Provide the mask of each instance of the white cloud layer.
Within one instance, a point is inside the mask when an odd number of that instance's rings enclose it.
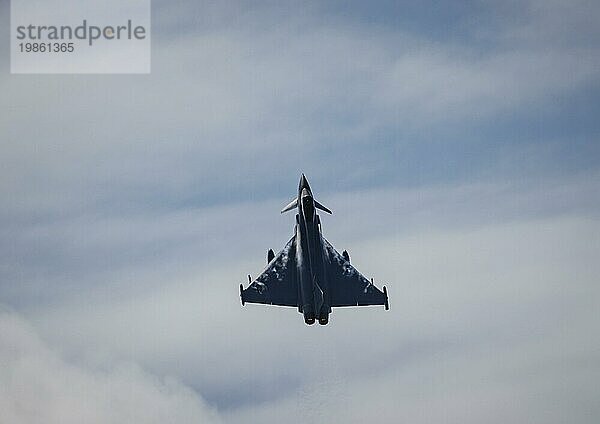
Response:
[[[220,422],[215,412],[209,408],[195,392],[171,378],[159,378],[144,371],[139,367],[130,363],[112,364],[109,369],[94,369],[68,362],[42,340],[31,326],[16,313],[0,309],[0,422],[15,424],[57,424],[96,423],[100,424],[133,422],[138,423],[213,423]]]

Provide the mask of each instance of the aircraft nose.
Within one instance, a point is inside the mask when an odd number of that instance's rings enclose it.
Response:
[[[309,191],[310,189],[310,188],[307,180],[304,174],[302,173],[299,184],[299,191],[302,191],[302,189],[307,188]]]

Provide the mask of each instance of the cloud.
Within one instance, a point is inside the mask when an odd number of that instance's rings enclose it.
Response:
[[[127,296],[161,286],[165,279],[189,279],[196,275],[209,274],[221,278],[214,270],[236,258],[235,263],[246,264],[252,258],[262,258],[268,247],[276,249],[292,231],[291,216],[280,216],[276,213],[289,201],[287,196],[271,201],[243,202],[211,207],[195,208],[100,211],[83,214],[65,211],[65,217],[46,219],[5,228],[6,244],[2,247],[6,279],[19,282],[0,288],[3,296],[14,304],[38,303],[53,304],[69,297],[97,295],[113,296],[117,293]],[[483,226],[502,222],[568,214],[596,217],[598,208],[598,174],[586,174],[568,179],[546,179],[542,181],[513,181],[442,186],[416,189],[390,188],[333,193],[320,190],[322,179],[311,180],[318,199],[333,209],[335,217],[323,217],[326,235],[337,243],[350,244],[392,234],[399,237],[404,234],[426,230]],[[240,265],[238,276],[247,274]],[[296,181],[287,190],[292,195]],[[240,213],[253,219],[240,219]]]
[[[353,247],[355,264],[367,263],[388,286],[392,303],[391,310],[335,310],[331,318],[333,328],[312,330],[310,337],[286,322],[252,329],[256,346],[262,346],[276,336],[278,348],[273,352],[263,349],[251,356],[265,368],[281,360],[305,369],[304,384],[283,399],[252,404],[224,411],[228,421],[269,422],[285,416],[291,421],[361,422],[375,416],[382,422],[424,422],[441,421],[453,423],[506,422],[560,423],[567,419],[579,423],[593,423],[600,412],[595,401],[595,386],[600,373],[599,341],[588,336],[598,331],[597,309],[598,289],[595,275],[599,271],[592,258],[598,248],[598,220],[564,217],[498,224],[476,229],[435,231],[372,241]],[[295,349],[307,353],[299,361]],[[280,317],[285,320],[284,311],[274,311]]]
[[[463,407],[475,391],[460,386],[460,374],[491,396],[487,406],[504,401],[511,389],[532,396],[537,389],[516,377],[503,384],[502,373],[523,369],[550,380],[563,381],[570,372],[579,380],[583,360],[595,369],[594,342],[586,337],[597,330],[593,317],[596,300],[594,253],[598,248],[597,206],[584,205],[591,186],[582,181],[565,186],[545,187],[516,192],[505,187],[447,187],[429,191],[349,193],[327,201],[337,215],[323,218],[325,236],[338,248],[349,249],[354,264],[367,275],[388,286],[392,304],[391,312],[378,308],[335,310],[328,328],[307,327],[294,309],[281,309],[239,304],[237,283],[244,282],[246,272],[258,272],[263,265],[267,247],[280,248],[289,232],[289,219],[283,218],[277,234],[269,217],[277,213],[276,205],[245,205],[244,210],[256,219],[249,228],[239,227],[221,207],[224,228],[230,219],[234,231],[222,233],[223,244],[231,246],[225,257],[210,253],[211,266],[200,260],[179,261],[162,271],[151,255],[138,265],[153,271],[128,279],[128,271],[117,272],[98,287],[75,291],[48,306],[38,305],[30,316],[42,332],[72,355],[111,362],[120,358],[133,358],[158,374],[173,373],[195,388],[234,423],[248,413],[249,421],[290,415],[306,418],[298,409],[327,414],[327,410],[348,409],[361,416],[361,412],[344,406],[343,402],[362,404],[370,395],[385,398],[391,422],[393,412],[402,415],[403,405],[386,398],[416,383],[421,397],[420,409],[429,401],[438,402],[442,412],[451,407],[442,397],[457,394]],[[536,414],[555,398],[545,391],[527,413]],[[452,380],[428,385],[418,379],[433,380],[431,369],[436,369]],[[477,374],[490,369],[489,381],[471,373],[470,365],[478,362]],[[564,367],[553,372],[555,361],[565,361]],[[381,401],[365,405],[371,413]],[[576,399],[563,404],[566,409],[574,408]],[[331,394],[321,401],[315,392]],[[587,390],[581,390],[588,411]],[[560,357],[546,358],[548,349]],[[455,410],[455,417],[465,417],[462,410]],[[414,404],[406,410],[419,414]],[[569,387],[580,381],[566,379]],[[536,365],[534,357],[548,361]]]
[[[215,412],[194,392],[172,378],[159,378],[144,371],[133,363],[114,364],[104,369],[95,369],[68,362],[42,340],[30,325],[19,314],[2,309],[0,313],[0,374],[2,382],[0,386],[0,421],[14,424],[51,423],[121,423],[125,422],[156,423],[172,422],[176,423],[221,422]]]
[[[585,94],[597,84],[598,46],[582,41],[565,45],[535,38],[535,34],[556,31],[556,20],[565,15],[563,26],[573,33],[594,25],[580,16],[596,14],[591,4],[573,8],[581,11],[565,13],[556,5],[533,7],[521,17],[497,18],[499,28],[482,48],[476,35],[466,40],[430,40],[403,27],[381,29],[368,22],[326,18],[313,6],[295,15],[296,7],[260,7],[252,11],[231,4],[220,7],[181,2],[155,14],[157,32],[153,38],[153,74],[146,76],[35,76],[4,75],[0,80],[4,95],[0,100],[2,145],[0,189],[9,200],[1,212],[11,219],[46,213],[52,215],[120,204],[122,208],[175,207],[187,204],[209,205],[287,194],[286,186],[275,175],[299,174],[300,170],[334,181],[343,175],[345,181],[331,187],[394,185],[446,180],[460,176],[473,178],[490,169],[497,148],[502,146],[511,158],[520,158],[522,145],[534,144],[531,155],[543,160],[549,173],[568,158],[556,153],[546,156],[546,146],[536,145],[540,132],[554,142],[556,120],[574,121],[570,106],[585,103]],[[189,31],[181,32],[160,24],[163,13],[191,23]],[[593,128],[583,136],[585,146],[592,144],[595,136]],[[574,138],[561,134],[559,145],[568,146]],[[498,173],[524,172],[528,169],[513,167]],[[570,160],[577,166],[582,160],[577,155]],[[202,24],[219,15],[211,25]]]

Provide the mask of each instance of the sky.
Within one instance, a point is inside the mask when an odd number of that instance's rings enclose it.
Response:
[[[600,122],[600,7],[594,1],[417,2],[152,1],[152,72],[148,75],[10,75],[8,42],[0,46],[0,422],[25,423],[205,422],[210,423],[345,422],[480,423],[595,423],[599,421],[600,361]],[[278,211],[294,197],[301,171],[307,175],[316,198],[334,212],[322,218],[324,236],[339,250],[347,249],[359,271],[388,287],[391,308],[336,308],[327,326],[306,326],[295,309],[239,304],[239,284],[263,270],[268,249],[280,250],[293,232],[293,217]],[[0,0],[1,36],[9,38],[9,4]]]

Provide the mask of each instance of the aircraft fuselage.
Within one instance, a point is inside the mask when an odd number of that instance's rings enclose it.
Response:
[[[313,324],[317,321],[323,325],[327,324],[332,308],[339,307],[382,305],[389,308],[386,286],[381,292],[374,284],[373,279],[369,280],[350,264],[350,257],[345,249],[341,255],[323,236],[318,210],[331,214],[330,210],[315,199],[304,174],[302,174],[296,197],[282,209],[281,213],[297,210],[293,236],[276,255],[271,248],[267,253],[267,266],[259,276],[254,280],[248,275],[249,286],[245,289],[240,283],[240,296],[242,305],[253,303],[281,306],[294,307],[303,315],[306,324]]]
[[[306,179],[302,176],[299,187],[295,234],[298,240],[296,244],[297,274],[299,281],[299,297],[302,301],[299,310],[303,313],[306,324],[313,324],[317,318],[322,325],[327,324],[331,308],[329,302],[328,290],[324,252],[320,226],[320,219],[316,211],[313,195]]]

